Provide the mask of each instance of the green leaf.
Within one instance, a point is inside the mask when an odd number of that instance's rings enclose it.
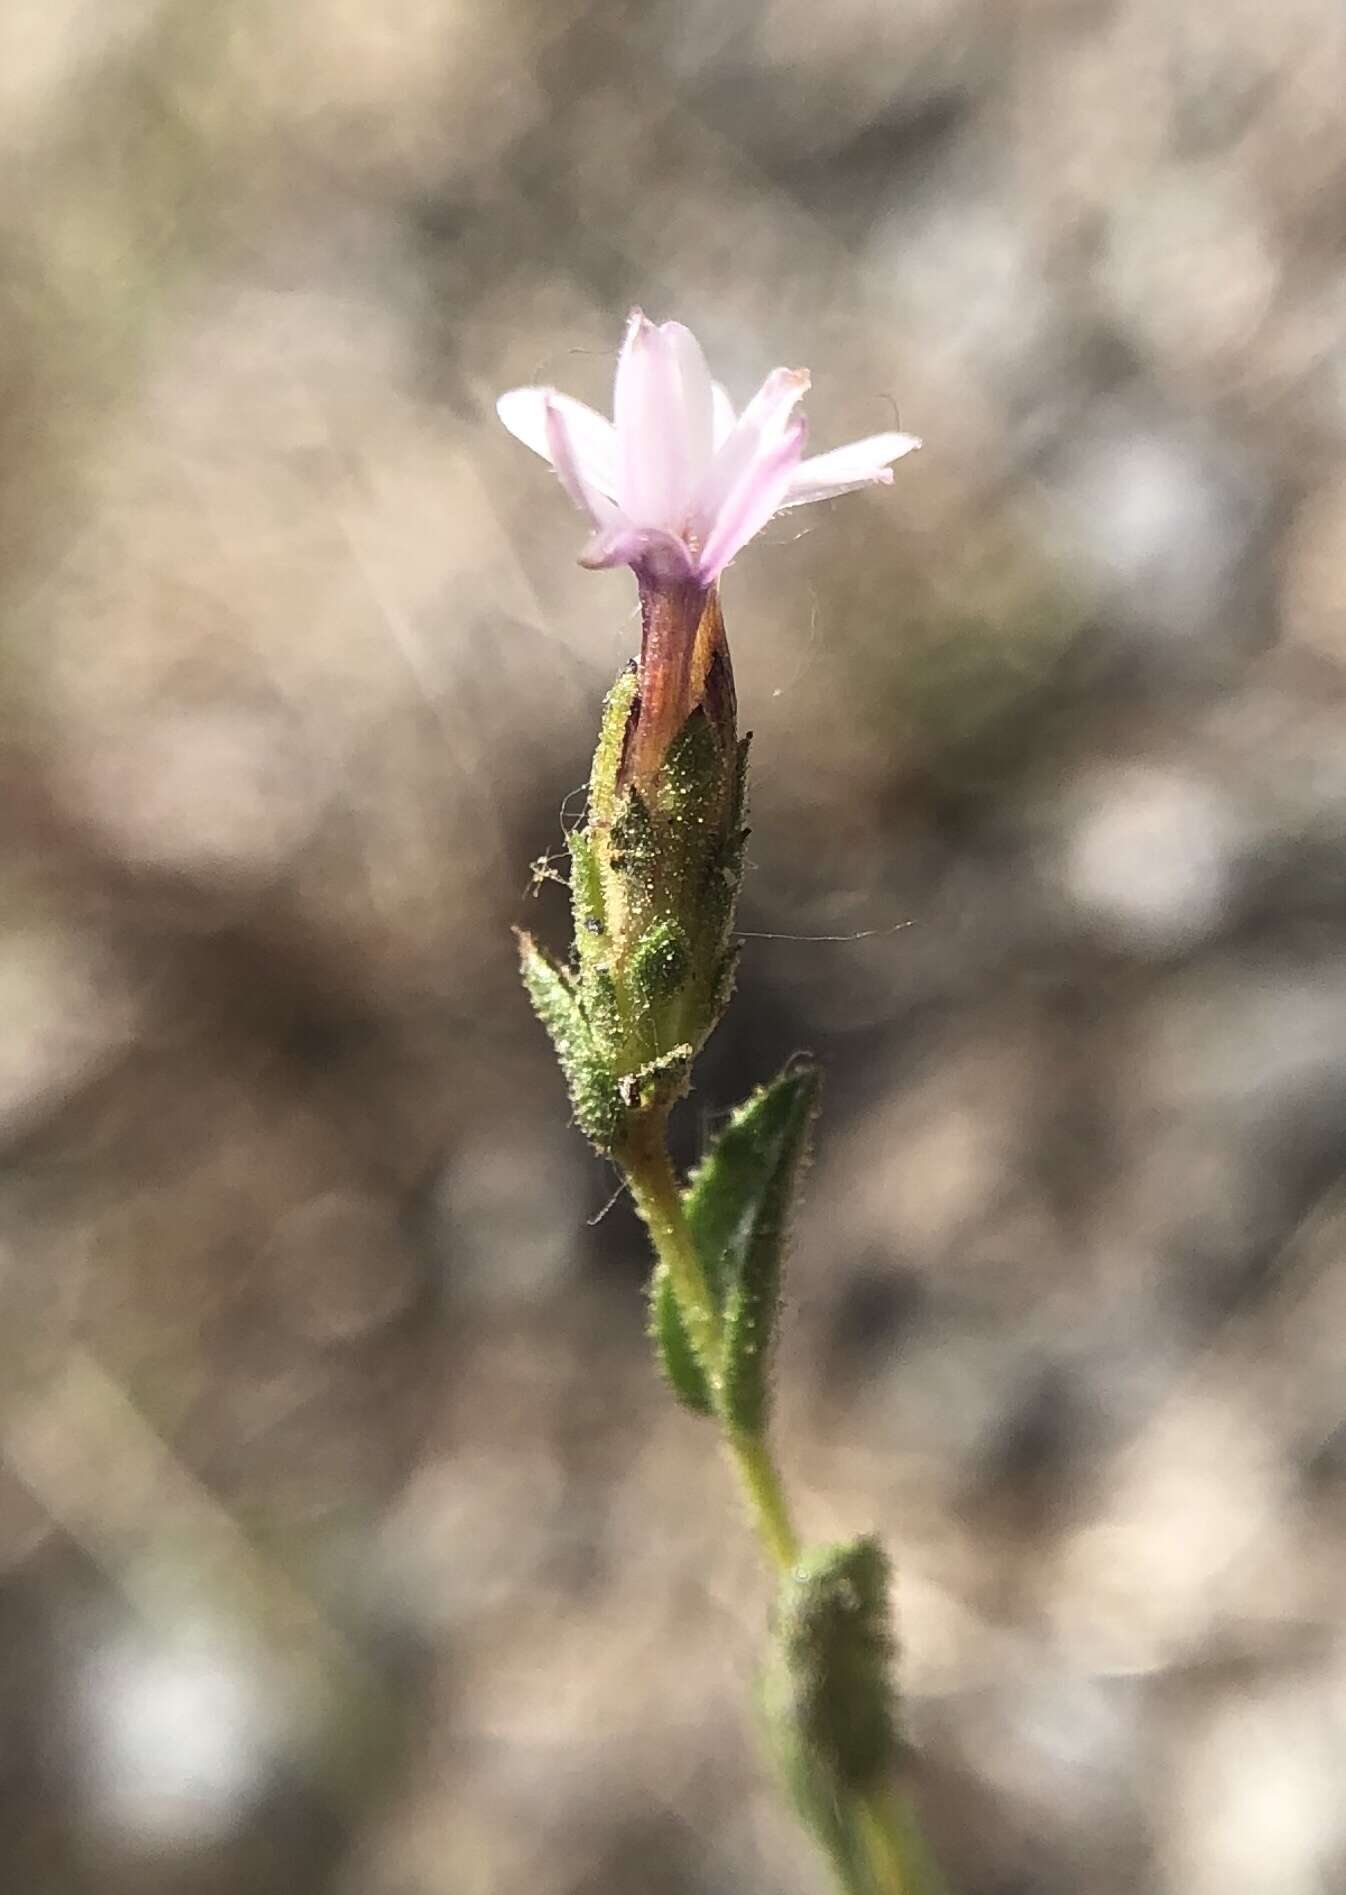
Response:
[[[797,1063],[740,1107],[695,1175],[683,1201],[705,1274],[723,1314],[724,1334],[721,1410],[729,1425],[753,1436],[764,1431],[769,1414],[771,1357],[777,1327],[783,1261],[789,1219],[817,1105],[820,1078],[815,1067]]]
[[[697,1171],[684,1196],[684,1208],[710,1288],[726,1324],[725,1413],[731,1425],[752,1433],[765,1425],[769,1362],[787,1218],[817,1100],[817,1069],[798,1064],[741,1106]],[[713,1415],[717,1406],[710,1383],[688,1335],[668,1272],[658,1265],[650,1281],[649,1328],[666,1377],[685,1406],[701,1415]]]
[[[891,1681],[894,1645],[889,1619],[889,1562],[877,1540],[866,1536],[850,1542],[817,1548],[804,1558],[783,1584],[774,1625],[775,1662],[779,1668],[773,1710],[796,1731],[801,1748],[835,1794],[869,1794],[890,1781],[902,1761],[897,1708]]]
[[[713,1396],[703,1369],[690,1342],[667,1268],[661,1263],[656,1266],[651,1279],[649,1295],[649,1330],[665,1375],[678,1398],[693,1412],[708,1416],[714,1413]]]
[[[891,1625],[889,1561],[875,1538],[869,1536],[809,1550],[783,1581],[772,1623],[772,1644],[760,1695],[769,1741],[800,1816],[831,1859],[840,1888],[850,1895],[944,1895],[944,1884],[919,1832],[906,1782],[908,1758],[892,1676],[895,1646]]]
[[[627,1113],[617,1078],[600,1055],[569,975],[550,960],[525,933],[518,934],[523,981],[534,1009],[548,1032],[566,1078],[578,1125],[601,1152],[610,1152]]]

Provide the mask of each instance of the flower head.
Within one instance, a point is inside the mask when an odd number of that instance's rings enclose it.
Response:
[[[879,434],[805,460],[806,423],[793,411],[810,384],[807,372],[775,368],[739,416],[721,385],[712,381],[700,346],[689,330],[675,321],[655,326],[637,309],[631,315],[617,363],[613,421],[549,387],[520,387],[501,396],[496,406],[502,422],[516,437],[551,463],[572,501],[590,516],[594,529],[580,562],[594,568],[631,565],[644,585],[711,587],[736,554],[778,511],[892,480],[891,463],[921,444],[914,436],[896,432]]]

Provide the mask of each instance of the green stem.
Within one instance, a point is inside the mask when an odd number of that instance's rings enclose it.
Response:
[[[909,1852],[906,1839],[896,1828],[886,1799],[870,1798],[859,1802],[855,1820],[870,1880],[875,1889],[890,1895],[919,1895],[917,1886],[908,1876]]]
[[[723,1365],[723,1323],[683,1209],[682,1192],[668,1156],[665,1113],[652,1113],[638,1123],[617,1155],[638,1212],[646,1224],[655,1253],[667,1269],[691,1343],[714,1388],[719,1386]],[[912,1843],[891,1799],[878,1796],[853,1803],[842,1821],[846,1836],[830,1841],[819,1831],[818,1839],[827,1850],[845,1895],[920,1895],[925,1884],[912,1878]],[[775,1573],[785,1575],[797,1564],[801,1549],[781,1475],[765,1437],[727,1428],[726,1442],[764,1552]],[[836,1842],[845,1841],[839,1855]]]
[[[946,1885],[921,1833],[917,1819],[906,1792],[890,1788],[879,1790],[862,1800],[858,1823],[875,1887],[887,1895],[943,1895],[947,1895]]]
[[[797,1563],[801,1548],[791,1517],[782,1479],[767,1442],[763,1437],[745,1435],[736,1431],[729,1436],[727,1444],[749,1501],[758,1533],[768,1558],[779,1572],[786,1573]]]
[[[721,1315],[703,1268],[683,1208],[682,1193],[667,1153],[665,1116],[653,1113],[636,1127],[619,1156],[635,1205],[647,1226],[655,1253],[667,1269],[692,1344],[714,1387],[722,1374],[723,1339]],[[766,1557],[777,1572],[787,1572],[799,1558],[800,1544],[791,1517],[782,1479],[765,1437],[729,1430],[726,1442]]]
[[[718,1377],[722,1352],[722,1324],[719,1309],[705,1275],[682,1205],[681,1191],[668,1156],[665,1137],[666,1117],[653,1113],[639,1121],[617,1155],[638,1212],[646,1224],[655,1253],[667,1269],[694,1350],[713,1382]]]

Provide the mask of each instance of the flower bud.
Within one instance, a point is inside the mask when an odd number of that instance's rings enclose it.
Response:
[[[746,833],[742,825],[747,743],[737,740],[732,672],[716,591],[675,585],[644,587],[645,628],[640,665],[626,667],[607,697],[591,776],[586,822],[570,838],[575,939],[572,968],[555,969],[525,940],[523,972],[535,1005],[552,1035],[583,1127],[602,1150],[617,1150],[636,1118],[664,1109],[685,1091],[692,1060],[722,1014],[731,990],[736,950],[730,939]]]

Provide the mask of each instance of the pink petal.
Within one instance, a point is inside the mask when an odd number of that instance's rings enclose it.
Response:
[[[888,484],[892,481],[891,462],[920,447],[918,437],[892,432],[870,437],[802,461],[795,472],[782,507],[787,508],[833,497],[873,484]]]
[[[727,501],[750,473],[754,463],[778,446],[788,425],[791,412],[809,385],[808,373],[779,368],[771,372],[719,448],[692,504],[689,530],[704,545]]]
[[[736,422],[736,415],[731,399],[722,384],[713,381],[712,386],[714,447],[717,451],[733,430]]]
[[[693,562],[684,542],[677,536],[661,529],[636,527],[623,516],[595,532],[581,554],[579,564],[591,570],[627,565],[656,578],[677,582],[692,576]]]
[[[714,453],[714,399],[711,379],[703,351],[693,333],[679,322],[666,322],[660,326],[660,334],[675,370],[680,393],[682,415],[681,440],[682,476],[687,497],[705,475]]]
[[[632,313],[617,365],[614,399],[614,417],[617,441],[617,500],[635,524],[675,529],[686,511],[687,481],[683,403],[678,361],[667,337],[638,310]]]
[[[513,436],[545,459],[553,459],[547,438],[546,409],[550,400],[564,416],[572,452],[589,484],[610,498],[616,495],[616,438],[612,423],[585,404],[547,387],[521,387],[502,394],[495,405],[500,419]]]
[[[738,482],[724,500],[707,535],[697,563],[698,574],[705,584],[712,584],[741,548],[760,531],[780,508],[802,454],[807,428],[802,416],[789,424],[786,430],[748,462]]]
[[[609,526],[619,514],[615,503],[597,490],[588,479],[572,433],[570,420],[559,399],[548,390],[544,404],[544,417],[548,457],[573,503],[589,514],[595,526],[601,528]]]

